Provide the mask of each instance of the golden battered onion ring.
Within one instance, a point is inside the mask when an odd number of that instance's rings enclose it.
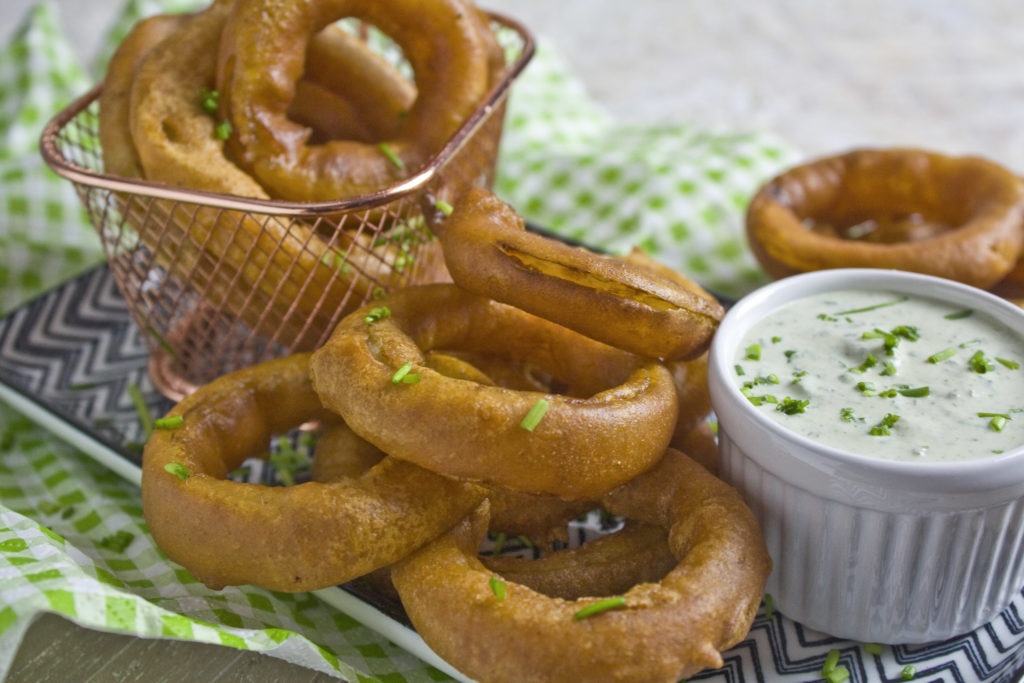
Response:
[[[448,476],[482,482],[491,486],[574,499],[592,500],[651,466],[660,457],[671,435],[678,407],[671,375],[663,365],[606,346],[514,308],[466,292],[454,286],[441,284],[408,287],[345,317],[323,347],[314,352],[312,367],[315,386],[326,406],[340,415],[356,432],[388,454],[418,464]],[[589,396],[577,398],[491,386],[446,377],[424,365],[424,353],[435,348],[505,354],[566,375]],[[549,403],[546,412],[531,432],[519,425],[540,399]],[[421,380],[410,384],[392,382],[406,363]],[[370,313],[383,304],[391,315],[376,320]]]
[[[509,556],[480,556],[481,563],[489,570],[501,576],[504,580],[524,586],[550,597],[574,600],[584,597],[624,593],[637,583],[660,581],[678,562],[669,547],[667,531],[659,526],[628,520],[621,529],[594,539],[574,548],[551,552],[537,559]],[[490,527],[496,526],[492,517]]]
[[[305,3],[276,0],[239,0],[226,24],[220,46],[217,85],[222,94],[222,112],[234,128],[228,144],[232,158],[275,194],[296,201],[329,201],[381,190],[418,167],[441,148],[481,102],[489,87],[489,45],[481,34],[481,23],[461,0],[321,0]],[[401,168],[377,146],[338,139],[314,147],[306,144],[310,131],[288,119],[287,109],[294,96],[294,85],[304,71],[304,47],[324,26],[346,17],[358,18],[379,28],[401,47],[414,72],[418,96],[405,117],[400,133],[385,144],[401,162]]]
[[[334,421],[324,432],[317,441],[311,468],[311,477],[313,481],[324,482],[336,481],[346,478],[358,478],[386,457],[384,453],[357,435],[344,422]]]
[[[504,600],[497,598],[489,583],[495,574],[485,568],[475,554],[486,525],[472,518],[392,567],[392,580],[417,631],[434,651],[468,676],[488,681],[676,681],[706,668],[722,666],[721,652],[740,641],[748,632],[759,605],[770,564],[758,524],[736,491],[676,450],[669,450],[657,466],[603,498],[608,511],[666,528],[677,565],[657,583],[639,583],[624,593],[625,606],[580,619],[577,612],[602,600],[596,596],[570,601],[548,597],[518,584],[506,582]]]
[[[325,413],[309,381],[309,355],[299,354],[238,371],[202,387],[174,407],[167,416],[180,416],[183,422],[175,429],[154,431],[145,448],[142,469],[142,501],[147,524],[158,546],[173,560],[183,565],[200,581],[213,588],[238,584],[256,584],[272,590],[297,591],[317,589],[340,584],[393,562],[452,526],[484,498],[481,488],[448,480],[409,463],[388,457],[358,479],[280,487],[235,483],[224,478],[247,458],[265,453],[273,435],[283,433]],[[166,467],[185,467],[185,479],[168,471]]]
[[[669,360],[686,360],[705,351],[724,311],[714,298],[701,295],[645,267],[618,259],[605,257],[524,230],[524,221],[513,209],[485,189],[471,189],[456,204],[453,214],[437,228],[451,278],[464,289],[517,307],[563,325],[595,339],[641,355]]]
[[[134,26],[115,51],[110,60],[99,99],[99,133],[105,173],[128,178],[142,177],[142,168],[130,132],[130,105],[131,88],[138,65],[150,50],[181,27],[189,16],[181,14],[163,14],[143,19]]]
[[[752,251],[766,272],[778,278],[805,271],[844,267],[867,267],[899,269],[940,276],[986,289],[1002,279],[1016,263],[1024,245],[1024,183],[1005,168],[977,157],[952,157],[911,149],[859,150],[801,165],[776,177],[757,192],[747,210],[747,233]],[[877,242],[841,237],[851,232],[874,229]],[[923,233],[925,238],[902,241]]]

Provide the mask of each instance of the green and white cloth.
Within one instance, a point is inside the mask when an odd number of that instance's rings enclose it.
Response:
[[[150,637],[181,638],[264,652],[352,681],[434,681],[447,677],[312,594],[282,594],[245,586],[211,592],[165,558],[146,531],[138,489],[6,407],[0,407],[0,680],[5,676],[32,618],[44,612],[57,613],[83,626]],[[735,297],[765,280],[745,246],[742,224],[746,200],[764,180],[796,160],[795,152],[782,142],[758,133],[716,132],[683,126],[650,128],[619,126],[598,106],[541,38],[537,55],[512,92],[496,191],[537,225],[611,251],[624,251],[636,244],[716,290]],[[0,306],[4,312],[102,260],[102,249],[72,186],[45,168],[37,149],[44,122],[99,78],[114,46],[138,18],[160,11],[179,11],[196,5],[186,0],[131,0],[113,26],[89,74],[77,62],[49,4],[31,10],[0,55]]]

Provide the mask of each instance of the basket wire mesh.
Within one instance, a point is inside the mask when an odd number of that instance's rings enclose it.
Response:
[[[100,238],[109,264],[128,308],[151,349],[150,373],[158,389],[175,400],[225,372],[322,344],[339,320],[351,310],[400,286],[448,280],[442,253],[429,228],[444,217],[436,207],[438,199],[450,202],[468,187],[492,185],[509,88],[533,55],[533,39],[519,23],[494,13],[490,17],[508,56],[506,70],[481,104],[438,153],[412,176],[378,192],[333,202],[303,203],[251,199],[178,188],[105,173],[98,133],[100,84],[59,113],[46,126],[40,143],[44,160],[55,172],[72,182]]]

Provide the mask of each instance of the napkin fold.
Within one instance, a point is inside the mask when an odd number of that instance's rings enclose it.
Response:
[[[6,676],[22,638],[35,617],[45,612],[58,614],[82,626],[148,637],[179,638],[259,651],[347,680],[434,681],[446,676],[311,594],[280,594],[249,586],[210,591],[162,554],[146,531],[137,482],[125,481],[8,408],[0,406],[0,680]],[[541,37],[536,57],[512,91],[495,190],[532,221],[555,232],[611,251],[625,251],[635,244],[717,290],[736,296],[765,279],[743,244],[742,216],[747,199],[761,182],[797,159],[792,148],[762,133],[716,132],[685,126],[649,128],[619,125],[600,108]],[[111,27],[89,75],[80,66],[50,4],[39,4],[24,19],[9,44],[0,49],[0,304],[4,311],[103,260],[103,251],[70,183],[50,172],[38,154],[38,139],[46,120],[99,79],[115,46],[139,18],[155,13],[195,8],[194,0],[131,0]]]

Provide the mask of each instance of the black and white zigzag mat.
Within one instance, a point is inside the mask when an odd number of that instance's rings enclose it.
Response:
[[[32,301],[0,319],[0,384],[137,467],[140,461],[142,432],[130,388],[138,389],[152,414],[163,414],[171,404],[155,390],[148,376],[148,349],[130,316],[108,268],[101,266]],[[821,681],[821,669],[830,650],[840,651],[839,664],[848,668],[851,682],[902,682],[906,671],[916,681],[963,683],[1015,683],[1024,679],[1024,593],[1020,593],[997,619],[969,634],[941,642],[912,646],[886,646],[878,649],[859,643],[836,639],[800,626],[776,612],[767,615],[763,606],[747,639],[725,654],[725,667],[703,673],[690,680],[736,683]],[[349,592],[404,622],[394,605],[360,587]]]

